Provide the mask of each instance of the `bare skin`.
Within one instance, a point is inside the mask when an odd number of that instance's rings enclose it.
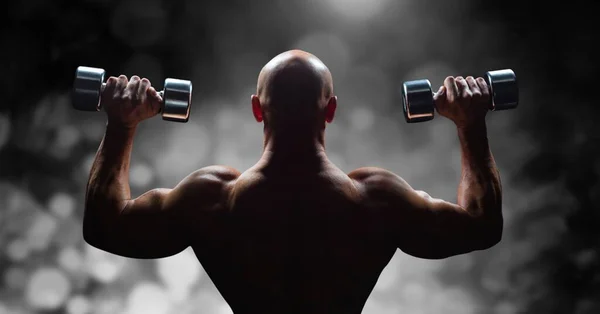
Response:
[[[83,236],[89,244],[106,251],[131,258],[160,258],[174,255],[191,246],[204,268],[235,313],[360,313],[381,272],[398,249],[420,258],[437,259],[489,248],[499,242],[502,234],[501,189],[499,175],[487,141],[485,120],[489,92],[483,79],[448,77],[435,96],[438,113],[455,122],[462,152],[462,175],[458,187],[457,204],[433,198],[423,191],[416,191],[398,175],[380,168],[360,168],[346,174],[328,160],[325,152],[324,133],[326,124],[333,121],[337,105],[330,72],[317,58],[305,52],[294,50],[279,55],[265,66],[259,76],[257,94],[251,97],[252,110],[256,120],[264,125],[264,151],[259,161],[243,173],[229,167],[211,166],[193,172],[172,189],[153,189],[136,198],[131,197],[128,181],[129,163],[136,126],[142,121],[157,114],[160,97],[145,78],[110,77],[102,96],[108,116],[107,128],[92,168],[87,189]]]

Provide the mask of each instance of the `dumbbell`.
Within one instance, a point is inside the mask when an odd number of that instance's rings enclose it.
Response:
[[[104,78],[106,73],[104,69],[83,66],[79,66],[76,71],[73,90],[72,100],[72,104],[75,109],[83,111],[101,111],[100,101],[101,93],[105,87]],[[192,88],[192,81],[168,78],[164,82],[164,90],[158,92],[162,99],[161,106],[161,112],[163,120],[179,122],[187,122],[189,118],[191,102]]]
[[[414,123],[428,121],[434,119],[435,104],[430,81],[426,79],[416,80],[404,82],[402,88],[402,100],[405,119],[409,123]],[[489,107],[491,111],[513,109],[518,106],[518,87],[515,73],[509,69],[502,69],[504,70],[487,71],[485,79],[489,87],[490,93],[490,102]]]

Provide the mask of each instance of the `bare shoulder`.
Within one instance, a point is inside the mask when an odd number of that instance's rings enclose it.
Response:
[[[431,205],[441,204],[445,206],[450,204],[440,199],[432,198],[427,192],[420,190],[416,190],[400,176],[388,170],[375,167],[363,167],[350,172],[348,175],[366,198],[367,201],[376,203],[382,205],[395,207],[396,209],[401,208],[425,208]]]
[[[195,199],[200,198],[207,201],[210,200],[216,201],[222,197],[233,186],[240,175],[239,171],[231,167],[219,165],[213,165],[196,170],[183,179],[175,188],[177,195],[189,199]]]
[[[410,185],[402,178],[396,174],[386,169],[375,167],[363,167],[352,171],[348,175],[361,191],[371,193],[369,192],[386,191],[391,191],[396,189],[407,190],[411,189]]]
[[[396,213],[400,209],[405,212],[407,209],[424,208],[432,199],[428,194],[423,191],[414,190],[402,177],[388,170],[376,167],[365,167],[354,170],[348,174],[363,196],[363,200],[368,204],[380,207],[393,209]]]
[[[231,167],[219,165],[213,165],[211,166],[205,167],[197,170],[193,172],[184,179],[182,183],[195,185],[196,184],[226,184],[234,182],[239,177],[241,173],[237,170]]]

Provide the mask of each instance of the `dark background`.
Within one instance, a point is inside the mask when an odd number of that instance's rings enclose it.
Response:
[[[295,47],[314,53],[330,67],[340,104],[335,122],[328,126],[326,137],[329,157],[345,171],[367,165],[384,167],[401,175],[415,188],[454,202],[460,169],[457,136],[452,123],[440,117],[428,123],[406,125],[403,119],[398,92],[403,80],[428,78],[436,88],[447,75],[483,75],[487,70],[513,68],[519,80],[521,105],[516,110],[490,113],[487,118],[490,142],[503,179],[505,226],[503,241],[492,249],[437,261],[420,260],[398,252],[387,266],[364,309],[364,313],[570,313],[585,314],[600,313],[600,180],[598,105],[597,6],[579,0],[558,3],[535,1],[299,0],[283,1],[102,0],[68,1],[32,0],[4,2],[0,14],[0,78],[3,89],[0,105],[0,313],[104,313],[109,314],[232,313],[189,249],[168,259],[144,261],[122,258],[94,249],[82,241],[81,222],[85,186],[93,157],[102,137],[106,119],[103,113],[77,112],[71,108],[70,95],[75,67],[83,65],[105,68],[109,75],[147,76],[159,90],[165,77],[191,79],[194,85],[192,116],[188,124],[168,123],[156,117],[141,124],[136,135],[131,171],[131,184],[134,197],[154,187],[172,187],[193,170],[212,164],[228,164],[243,171],[257,161],[261,151],[261,125],[253,122],[249,102],[260,68],[276,54]]]

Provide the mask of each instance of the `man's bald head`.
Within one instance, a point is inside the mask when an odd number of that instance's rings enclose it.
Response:
[[[259,75],[257,87],[257,94],[261,109],[265,114],[266,123],[273,127],[277,125],[316,125],[327,119],[325,109],[333,96],[333,86],[331,73],[322,61],[310,53],[299,50],[290,50],[276,56],[264,66]]]

